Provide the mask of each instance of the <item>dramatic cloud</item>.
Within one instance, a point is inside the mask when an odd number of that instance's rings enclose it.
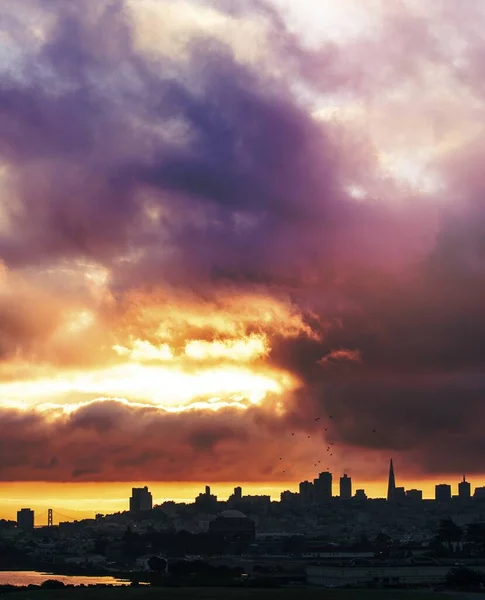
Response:
[[[284,430],[273,427],[264,421],[274,418],[257,407],[243,412],[228,407],[215,413],[194,409],[190,414],[166,412],[160,409],[124,401],[99,400],[81,405],[75,411],[67,413],[59,409],[49,411],[49,416],[41,412],[21,412],[8,409],[1,411],[1,453],[0,472],[4,480],[40,479],[45,481],[60,480],[90,481],[94,480],[119,481],[120,473],[129,481],[147,480],[154,477],[154,472],[165,481],[210,480],[232,481],[236,474],[241,481],[277,481],[285,477],[298,477],[299,473],[293,463],[303,465],[310,462],[314,451],[306,436],[300,436],[299,444],[279,442],[278,435]],[[267,436],[271,431],[275,434],[272,439]]]
[[[331,352],[320,359],[319,364],[323,366],[336,362],[343,361],[350,361],[361,362],[361,356],[360,351],[356,350],[340,349]]]
[[[156,475],[162,480],[297,480],[325,468],[337,471],[344,465],[360,477],[379,477],[391,452],[409,474],[481,471],[481,428],[485,336],[483,122],[485,103],[481,73],[485,8],[476,0],[458,8],[456,2],[375,2],[364,11],[360,2],[308,2],[309,13],[286,0],[229,2],[193,0],[87,1],[27,0],[20,9],[2,5],[0,96],[0,395],[0,477],[11,480],[131,480]],[[356,19],[340,16],[341,7]]]

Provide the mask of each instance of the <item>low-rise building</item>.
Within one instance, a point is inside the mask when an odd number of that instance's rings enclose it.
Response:
[[[351,561],[357,559],[371,559],[375,558],[375,553],[372,551],[356,551],[334,550],[330,550],[314,548],[307,548],[302,554],[302,558],[307,559],[320,558],[330,560],[344,560]]]
[[[219,536],[228,541],[238,541],[251,542],[255,540],[255,525],[254,521],[250,519],[242,512],[235,510],[228,510],[223,512],[209,523],[209,532]]]
[[[311,565],[306,567],[307,581],[309,585],[326,587],[365,586],[373,585],[380,586],[425,585],[438,585],[444,583],[451,567],[446,565],[434,564],[417,564],[407,563],[391,565],[384,565],[376,563],[365,565]],[[485,574],[485,566],[474,567]]]

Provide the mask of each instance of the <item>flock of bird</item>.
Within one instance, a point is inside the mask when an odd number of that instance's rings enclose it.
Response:
[[[329,442],[326,448],[326,451],[330,457],[333,456],[333,448],[334,444],[333,442]],[[312,466],[317,467],[321,464],[322,460],[319,460]],[[318,417],[313,420],[316,422],[320,421],[321,419],[322,418]],[[328,419],[333,419],[333,415],[329,415]],[[328,465],[325,469],[329,472],[330,468]],[[291,432],[291,436],[295,436],[295,432]],[[307,435],[308,439],[311,439],[312,435]],[[287,470],[283,470],[282,473],[285,474],[287,473]],[[325,427],[324,430],[326,432],[328,431],[328,427]],[[279,460],[282,461],[284,457],[280,457]],[[375,435],[376,431],[374,428],[373,430],[372,430]]]

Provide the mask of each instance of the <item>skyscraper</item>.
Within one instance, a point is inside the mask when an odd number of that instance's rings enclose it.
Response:
[[[471,495],[471,487],[470,483],[466,481],[465,476],[463,476],[463,480],[458,484],[458,495],[461,500],[470,499]]]
[[[344,474],[340,479],[340,498],[343,499],[351,499],[352,495],[352,483],[351,478]]]
[[[391,457],[390,464],[389,473],[388,484],[387,501],[393,501],[395,497],[395,493],[396,487],[394,471],[392,458]]]
[[[331,500],[332,496],[332,474],[329,472],[323,472],[319,474],[319,478],[314,480],[314,489],[315,499],[318,504],[324,502]]]
[[[147,485],[143,488],[132,488],[132,495],[130,499],[130,512],[137,513],[151,510],[153,505],[152,499],[152,495],[149,491]]]
[[[314,496],[314,486],[312,482],[306,481],[302,481],[304,482],[300,482],[299,487],[300,500],[302,505],[307,507],[312,505],[315,499]]]
[[[30,531],[34,529],[34,511],[29,508],[23,508],[17,512],[17,522],[18,528],[22,529],[25,531]]]
[[[435,486],[435,497],[436,501],[441,502],[446,502],[451,500],[451,486],[448,484],[439,484]]]

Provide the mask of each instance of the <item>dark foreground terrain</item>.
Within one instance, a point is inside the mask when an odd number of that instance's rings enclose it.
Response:
[[[413,591],[389,590],[384,591],[370,590],[359,591],[355,590],[291,589],[261,589],[207,588],[114,588],[107,589],[78,588],[72,588],[63,590],[24,590],[10,594],[5,597],[11,600],[193,600],[321,600],[459,600],[463,597],[460,593],[452,594],[447,594]]]

